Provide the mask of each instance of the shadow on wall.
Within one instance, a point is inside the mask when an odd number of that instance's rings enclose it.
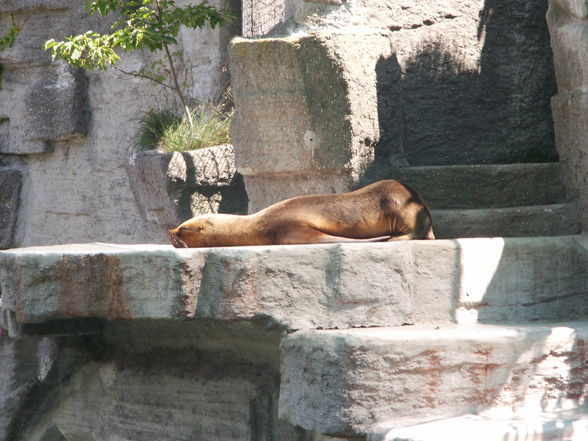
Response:
[[[554,140],[550,101],[556,90],[549,36],[545,20],[547,2],[487,0],[480,17],[477,40],[483,44],[478,68],[467,67],[452,51],[445,40],[421,42],[420,48],[404,59],[397,55],[379,60],[376,68],[379,118],[381,139],[375,149],[376,161],[369,172],[383,179],[386,168],[410,165],[435,165],[491,163],[542,162],[557,161]]]

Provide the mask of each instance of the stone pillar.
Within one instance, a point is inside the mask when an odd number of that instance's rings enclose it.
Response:
[[[588,229],[588,2],[584,0],[550,0],[547,21],[550,30],[558,91],[551,101],[555,129],[556,147],[559,154],[563,177],[569,193],[579,202],[581,218],[584,232]]]
[[[279,200],[299,194],[343,192],[350,189],[373,158],[373,146],[379,138],[375,67],[380,57],[389,55],[390,47],[388,40],[379,33],[356,35],[312,33],[296,37],[251,40],[240,38],[233,41],[231,51],[231,68],[236,114],[233,130],[237,169],[244,177],[248,195],[250,212],[258,210]]]

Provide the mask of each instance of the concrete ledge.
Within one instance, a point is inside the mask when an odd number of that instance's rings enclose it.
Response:
[[[344,330],[299,331],[284,338],[282,345],[281,387],[279,408],[281,417],[304,428],[328,434],[355,436],[369,433],[378,420],[388,419],[400,426],[481,411],[490,408],[531,411],[556,410],[580,406],[586,395],[586,378],[588,367],[585,357],[585,342],[588,337],[588,321],[564,324],[508,327],[491,325],[464,326],[460,325],[422,326]]]
[[[408,427],[386,430],[385,424],[378,428],[368,437],[369,441],[482,441],[512,440],[539,441],[547,440],[552,441],[585,441],[588,437],[588,413],[570,412],[548,412],[516,418],[503,418],[484,415],[466,415]]]
[[[15,312],[18,321],[22,323],[36,323],[55,319],[93,317],[115,320],[126,319],[153,319],[160,318],[183,319],[194,315],[193,294],[194,284],[198,282],[204,260],[202,255],[186,257],[189,253],[176,251],[169,246],[148,245],[138,246],[121,246],[106,244],[85,244],[13,249],[0,254],[0,287],[2,295],[2,308]]]
[[[512,207],[561,203],[566,201],[565,190],[559,178],[559,163],[537,163],[533,164],[498,164],[408,167],[381,170],[378,179],[388,178],[402,181],[412,186],[424,196],[431,209],[453,209],[462,208],[467,209]]]
[[[170,246],[89,244],[15,249],[0,252],[0,287],[3,309],[22,323],[36,323],[54,319],[93,317],[112,320],[129,319],[165,319],[178,320],[206,318],[229,321],[269,319],[289,329],[340,328],[367,326],[393,326],[415,323],[500,323],[518,321],[580,319],[588,317],[588,268],[587,237],[572,237],[468,239],[365,244],[314,245],[201,249],[175,249]]]
[[[434,228],[436,237],[442,239],[463,237],[529,237],[567,235],[577,234],[581,232],[581,225],[574,203],[561,204],[528,206],[501,208],[432,210]]]

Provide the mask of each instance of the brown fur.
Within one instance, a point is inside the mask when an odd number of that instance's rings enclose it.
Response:
[[[430,212],[421,197],[411,188],[395,180],[383,180],[349,193],[299,196],[282,201],[251,215],[237,215],[215,214],[194,217],[169,232],[170,242],[176,247],[203,247],[298,244],[379,241],[419,239],[434,239]]]

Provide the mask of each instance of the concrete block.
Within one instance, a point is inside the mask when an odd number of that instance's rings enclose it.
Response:
[[[282,176],[286,179],[318,176],[314,184],[320,194],[330,191],[331,185],[322,185],[330,179],[324,175],[344,175],[349,185],[357,180],[373,157],[373,146],[379,137],[375,66],[380,57],[390,55],[390,45],[388,39],[380,33],[363,33],[355,35],[338,34],[312,35],[302,34],[296,37],[248,40],[236,38],[231,45],[232,86],[235,99],[236,113],[233,129],[233,141],[236,151],[237,170],[244,175],[247,188],[249,175],[274,181]],[[294,194],[273,195],[272,200],[263,200],[249,190],[252,211]]]
[[[587,178],[588,160],[588,149],[583,140],[588,138],[588,122],[586,116],[588,112],[588,94],[579,90],[571,92],[562,92],[552,98],[552,107],[557,145],[562,171],[562,177],[569,195],[578,201],[579,209],[578,216],[582,224],[583,231],[588,230],[588,182]]]
[[[587,318],[588,312],[588,256],[586,239],[580,236],[555,238],[473,239],[397,242],[391,243],[180,249],[167,246],[89,244],[18,249],[0,252],[0,282],[4,309],[15,313],[19,323],[33,323],[56,319],[91,317],[110,319],[211,319],[223,321],[247,321],[268,320],[287,329],[344,328],[366,326],[394,326],[413,323],[505,323],[522,320],[531,321]]]
[[[184,319],[194,315],[194,290],[199,284],[204,255],[199,255],[187,262],[181,257],[186,254],[174,252],[169,246],[144,246],[139,249],[115,245],[96,244],[92,245],[19,249],[14,254],[9,252],[2,261],[2,307],[16,312],[19,322],[39,322],[68,317],[99,317],[113,320],[120,319],[171,318]],[[167,269],[153,273],[153,263]]]
[[[231,145],[222,145],[186,152],[163,153],[155,151],[142,152],[133,157],[125,166],[136,202],[146,220],[155,224],[160,228],[164,241],[166,238],[167,230],[196,215],[208,213],[222,213],[245,214],[247,210],[247,198],[241,176],[236,173],[233,148]]]
[[[557,148],[560,160],[565,184],[570,195],[578,200],[583,230],[588,229],[588,220],[584,214],[588,205],[588,186],[586,181],[587,169],[587,151],[584,141],[588,135],[588,124],[586,116],[588,109],[588,96],[585,91],[588,86],[588,34],[587,7],[584,1],[577,0],[550,0],[547,16],[558,88],[558,93],[551,100]]]
[[[586,6],[584,1],[555,1],[551,0],[546,19],[549,25],[555,70],[558,88],[558,94],[580,89],[587,84],[588,72],[588,21],[586,15]]]
[[[233,138],[237,152],[237,168],[243,175],[290,172],[303,172],[316,169],[338,170],[352,161],[357,149],[369,147],[360,145],[360,135],[373,139],[377,134],[377,124],[367,124],[370,111],[376,118],[375,95],[375,76],[370,77],[367,65],[362,70],[363,78],[355,78],[351,61],[351,51],[344,47],[353,40],[355,45],[369,48],[367,53],[363,51],[364,63],[375,64],[379,55],[389,49],[389,42],[379,34],[356,36],[305,36],[297,38],[251,40],[241,39],[233,40],[231,52],[232,78],[237,112],[233,132]],[[350,107],[361,103],[350,103],[350,97],[362,89],[371,94],[363,98],[365,115],[358,113],[359,121],[349,117],[356,112]]]
[[[493,407],[522,412],[566,409],[578,407],[585,400],[588,365],[585,355],[585,342],[588,335],[588,321],[537,326],[449,325],[370,329],[302,331],[288,335],[282,342],[282,377],[279,408],[281,417],[304,428],[328,434],[354,436],[370,433],[378,419],[389,419],[399,426],[480,411]]]
[[[79,140],[87,135],[91,117],[87,90],[88,80],[84,71],[63,65],[53,66],[36,67],[26,70],[11,68],[4,72],[3,79],[4,89],[1,93],[7,98],[0,103],[0,116],[2,116],[5,134],[0,140],[0,153],[24,155],[51,152],[53,142],[69,140]],[[21,87],[24,80],[33,83],[25,87]],[[13,117],[17,111],[21,118]]]
[[[548,205],[479,209],[460,209],[432,210],[433,225],[436,237],[441,239],[467,237],[533,237],[567,235],[577,234],[581,232],[581,224],[575,204],[556,204]]]

